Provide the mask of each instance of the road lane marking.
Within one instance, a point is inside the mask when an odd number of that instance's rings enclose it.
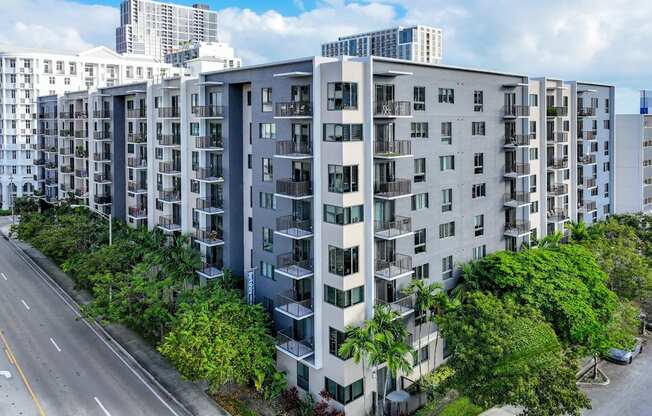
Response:
[[[22,304],[24,305],[27,310],[31,310],[30,309],[29,305],[25,302],[26,301],[21,299]]]
[[[45,413],[43,409],[39,400],[34,392],[21,367],[15,357],[4,335],[2,330],[0,330],[0,339],[5,346],[5,350],[10,360],[17,369],[21,377],[23,382],[28,390],[39,412],[39,416],[45,416]]]
[[[108,411],[103,405],[100,400],[96,397],[94,397],[94,399],[98,405],[104,413],[107,416],[111,416],[111,415]]]
[[[54,338],[50,338],[51,343],[52,343],[59,353],[60,352],[62,351],[57,344],[53,339]]]
[[[5,274],[4,273],[0,273],[0,277],[1,275],[2,277],[6,282],[8,280]]]

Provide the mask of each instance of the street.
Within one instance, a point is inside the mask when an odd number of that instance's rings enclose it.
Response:
[[[582,413],[586,416],[645,416],[652,415],[652,349],[652,344],[648,341],[642,354],[635,358],[631,365],[621,365],[609,362],[604,362],[600,365],[602,370],[610,379],[610,384],[606,386],[600,386],[582,387],[592,401],[593,409]]]
[[[132,367],[125,358],[96,333],[94,327],[82,320],[74,306],[24,259],[8,241],[0,237],[0,347],[2,351],[0,359],[0,414],[4,416],[22,415],[125,416],[151,415],[162,416],[181,416],[186,414],[161,391],[149,382],[139,370]],[[12,377],[8,379],[2,376],[2,371],[9,371]]]

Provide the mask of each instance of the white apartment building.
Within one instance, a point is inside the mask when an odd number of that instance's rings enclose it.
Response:
[[[181,70],[146,57],[120,55],[105,47],[99,47],[75,54],[61,54],[50,52],[21,49],[0,51],[0,201],[3,208],[8,208],[12,196],[21,196],[32,192],[36,184],[36,172],[32,161],[44,158],[36,152],[36,138],[37,130],[36,107],[37,97],[104,86],[108,86],[145,80],[177,73]]]
[[[218,13],[209,9],[208,5],[196,4],[191,7],[148,0],[124,0],[120,7],[120,26],[116,28],[116,52],[150,56],[162,60],[165,54],[172,52],[183,44],[191,41],[212,42],[218,42]]]
[[[399,27],[339,37],[337,41],[322,44],[322,56],[328,57],[349,56],[374,56],[408,60],[413,62],[437,64],[441,62],[442,56],[442,29],[420,25],[409,27]]]
[[[191,41],[177,48],[165,55],[165,62],[176,67],[187,67],[194,64],[199,64],[203,66],[209,65],[213,67],[209,69],[202,69],[201,72],[207,72],[211,70],[228,69],[232,69],[241,67],[242,63],[241,59],[236,57],[234,49],[226,43],[220,42],[205,42]]]

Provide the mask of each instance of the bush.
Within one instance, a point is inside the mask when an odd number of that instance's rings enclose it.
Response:
[[[472,403],[468,397],[460,397],[449,404],[440,412],[438,416],[476,416],[483,412],[482,408]]]

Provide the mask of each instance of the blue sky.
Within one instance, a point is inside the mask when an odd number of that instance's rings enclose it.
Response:
[[[191,0],[175,0],[174,3],[180,4],[191,5],[197,3],[201,3],[208,4],[211,8],[216,10],[230,7],[247,8],[257,12],[263,12],[272,9],[276,10],[285,15],[294,16],[307,9],[308,10],[313,9],[317,1],[313,0],[277,0],[273,1],[265,0],[218,0],[220,1],[210,0],[199,1]],[[99,4],[118,7],[120,0],[80,0],[79,3],[90,4]]]

